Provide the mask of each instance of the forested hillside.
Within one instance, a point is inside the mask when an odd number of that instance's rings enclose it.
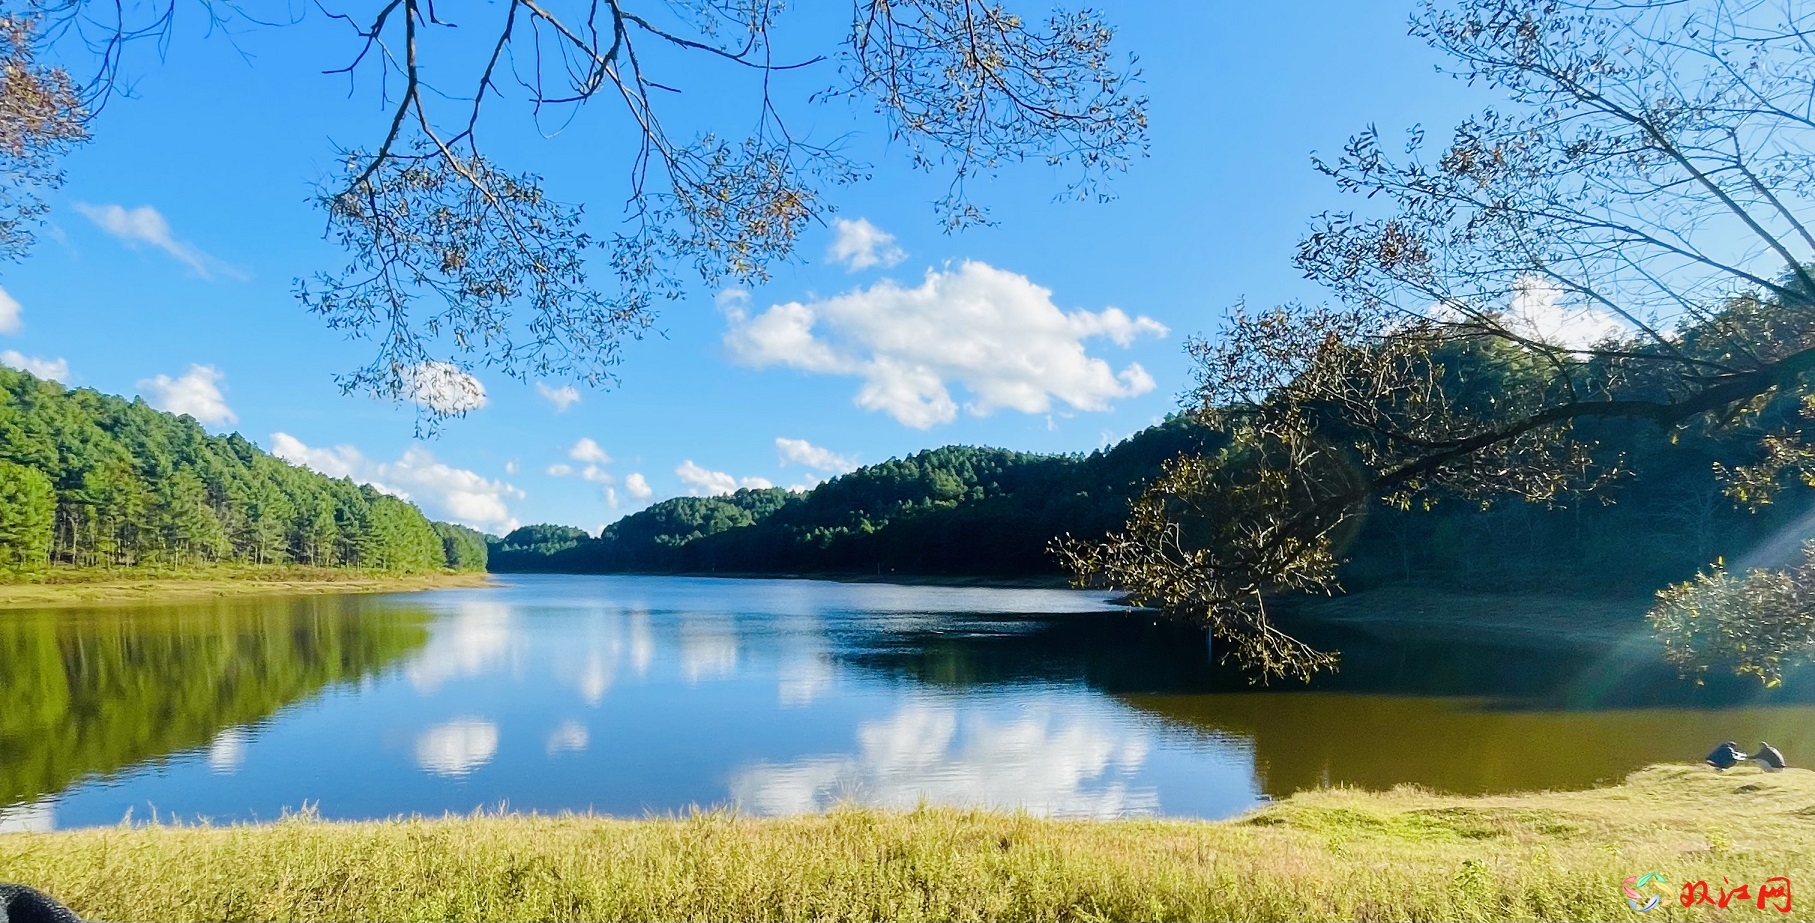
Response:
[[[802,494],[773,489],[670,499],[612,524],[598,538],[566,526],[526,526],[491,544],[493,571],[1022,576],[1063,573],[1047,546],[1061,534],[1096,537],[1122,527],[1132,498],[1171,457],[1220,448],[1222,436],[1178,417],[1090,455],[1060,456],[949,446],[859,469]],[[1692,574],[1718,557],[1740,560],[1776,538],[1792,553],[1801,534],[1795,528],[1810,499],[1798,491],[1753,514],[1723,495],[1712,466],[1755,462],[1756,427],[1797,428],[1803,423],[1791,404],[1769,410],[1747,430],[1681,431],[1673,436],[1641,421],[1584,424],[1584,434],[1601,444],[1601,463],[1622,472],[1600,491],[1549,507],[1518,502],[1439,501],[1431,510],[1400,511],[1381,504],[1346,538],[1342,585],[1351,590],[1386,584],[1420,584],[1495,590],[1543,587],[1643,593]]]
[[[418,571],[445,568],[484,570],[485,538],[471,529],[430,521],[412,504],[348,480],[335,480],[272,457],[239,435],[210,436],[193,420],[88,389],[69,389],[20,371],[0,367],[0,570],[30,570],[52,565],[121,567],[235,562]]]
[[[1211,449],[1216,434],[1178,418],[1147,430],[1107,450],[1079,456],[1029,454],[1000,449],[950,445],[859,469],[799,494],[780,489],[742,490],[727,496],[674,498],[618,521],[595,538],[568,527],[539,525],[521,528],[491,545],[492,569],[500,571],[794,573],[1009,575],[1057,573],[1057,562],[1045,550],[1051,538],[1064,532],[1100,534],[1121,524],[1132,498],[1168,457]]]

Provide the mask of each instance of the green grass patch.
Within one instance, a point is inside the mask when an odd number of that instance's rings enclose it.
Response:
[[[510,815],[332,824],[305,815],[265,826],[147,825],[0,837],[0,878],[43,887],[86,915],[102,919],[471,920],[609,919],[914,920],[1354,919],[1375,920],[1635,919],[1618,887],[1625,876],[1658,872],[1678,888],[1687,880],[1754,882],[1781,875],[1815,889],[1815,773],[1793,770],[1778,774],[1669,766],[1638,772],[1622,785],[1587,791],[1488,797],[1441,796],[1415,789],[1310,791],[1227,822],[1046,820],[1015,813],[929,808],[903,814],[852,809],[794,817],[755,820],[721,812],[640,820]],[[1665,904],[1642,919],[1801,919],[1737,902],[1725,910]]]

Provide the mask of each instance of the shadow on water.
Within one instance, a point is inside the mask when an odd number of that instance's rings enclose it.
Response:
[[[1703,686],[1681,678],[1640,623],[1631,631],[1585,631],[1565,645],[1538,633],[1521,639],[1488,633],[1480,639],[1414,631],[1383,634],[1364,625],[1302,622],[1292,630],[1318,646],[1342,651],[1342,668],[1306,684],[1291,680],[1258,687],[1240,669],[1213,661],[1204,631],[1135,611],[1084,615],[971,618],[944,630],[870,637],[845,656],[851,665],[935,686],[958,688],[1043,682],[1087,684],[1167,723],[1252,746],[1259,787],[1274,798],[1319,785],[1342,784],[1377,789],[1407,783],[1466,793],[1578,788],[1616,780],[1648,764],[1699,760],[1717,741],[1731,738],[1747,747],[1764,738],[1789,754],[1815,759],[1815,677],[1805,668],[1774,690],[1734,677],[1713,677]]]
[[[1137,694],[1122,697],[1128,704],[1171,721],[1251,742],[1259,788],[1274,798],[1332,783],[1378,790],[1409,783],[1448,792],[1483,793],[1584,788],[1617,781],[1636,770],[1655,763],[1697,761],[1721,739],[1731,738],[1748,747],[1763,738],[1789,754],[1815,754],[1815,706],[1566,710],[1518,709],[1499,701],[1462,698],[1302,692],[1186,696]]]
[[[391,607],[378,614],[365,601],[347,597],[310,597],[293,599],[236,600],[168,607],[19,611],[0,614],[0,806],[57,793],[84,776],[112,774],[131,766],[211,743],[223,729],[259,721],[336,683],[355,682],[395,664],[427,642],[430,614]]]
[[[854,665],[932,685],[957,688],[1032,682],[1082,682],[1108,693],[1359,693],[1490,698],[1508,707],[1557,709],[1714,708],[1769,704],[1815,704],[1815,670],[1794,672],[1782,687],[1766,690],[1755,680],[1714,675],[1701,686],[1680,676],[1641,626],[1623,638],[1604,634],[1554,645],[1540,637],[1521,641],[1435,636],[1425,639],[1390,637],[1349,625],[1302,623],[1289,628],[1312,645],[1341,652],[1341,668],[1304,683],[1290,679],[1257,686],[1250,674],[1214,656],[1203,629],[1164,620],[1145,610],[1055,615],[954,616],[938,627],[870,632],[845,640],[843,659]]]

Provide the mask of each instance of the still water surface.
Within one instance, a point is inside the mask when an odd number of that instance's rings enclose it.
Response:
[[[1222,818],[1305,787],[1338,782],[1376,788],[1411,782],[1464,793],[1587,786],[1653,762],[1694,760],[1720,739],[1770,740],[1792,758],[1815,753],[1815,699],[1800,680],[1774,693],[1697,689],[1676,679],[1645,643],[1548,652],[1482,644],[1388,644],[1357,633],[1316,638],[1345,650],[1345,671],[1319,683],[1258,690],[1211,660],[1202,633],[1109,605],[1106,594],[1053,590],[965,589],[799,581],[509,575],[505,587],[392,596],[238,600],[157,608],[0,612],[0,830],[112,824],[127,815],[265,821],[310,804],[326,818],[361,818],[499,808],[639,815],[729,805],[756,815],[820,809],[844,800],[895,807],[929,803],[1015,807],[1062,816],[1172,815]]]

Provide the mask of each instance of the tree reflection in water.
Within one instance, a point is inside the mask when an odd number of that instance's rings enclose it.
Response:
[[[905,808],[927,801],[1025,807],[1042,813],[1094,816],[1145,812],[1224,818],[1274,796],[1330,782],[1381,788],[1408,782],[1466,792],[1587,786],[1655,761],[1698,761],[1712,740],[1772,740],[1795,764],[1815,757],[1815,676],[1803,675],[1768,693],[1738,682],[1701,688],[1682,682],[1620,612],[1585,631],[1573,602],[1556,601],[1568,645],[1537,645],[1528,612],[1407,599],[1399,612],[1359,611],[1344,624],[1298,631],[1344,653],[1343,671],[1309,686],[1250,687],[1245,676],[1210,663],[1203,634],[1138,611],[1105,611],[1101,594],[685,578],[531,576],[494,589],[412,597],[237,601],[157,609],[10,613],[0,620],[0,830],[114,823],[128,807],[220,819],[269,819],[306,801],[344,819],[470,810],[479,805],[640,815],[736,801],[760,813],[820,809],[844,798]],[[1429,628],[1431,610],[1454,615],[1442,637]]]
[[[1258,788],[1274,798],[1330,783],[1378,789],[1406,783],[1470,793],[1585,787],[1616,780],[1650,763],[1696,761],[1712,738],[1783,740],[1785,750],[1815,756],[1815,675],[1805,669],[1776,690],[1761,689],[1756,682],[1716,680],[1701,688],[1676,676],[1646,637],[1591,632],[1564,649],[1504,637],[1381,637],[1352,625],[1304,625],[1296,633],[1344,653],[1341,671],[1311,683],[1256,687],[1241,673],[1210,661],[1203,631],[1137,612],[1057,616],[975,616],[935,631],[871,635],[844,656],[846,664],[953,690],[1080,681],[1140,710],[1216,738],[1251,745]]]
[[[351,597],[324,596],[277,600],[232,600],[156,608],[15,611],[0,619],[0,797],[0,805],[15,805],[59,792],[84,776],[111,774],[140,763],[200,747],[210,747],[209,762],[219,772],[236,766],[235,748],[244,749],[244,732],[232,729],[257,722],[336,683],[356,682],[396,664],[426,642],[429,613],[393,608],[375,614],[369,601]]]

